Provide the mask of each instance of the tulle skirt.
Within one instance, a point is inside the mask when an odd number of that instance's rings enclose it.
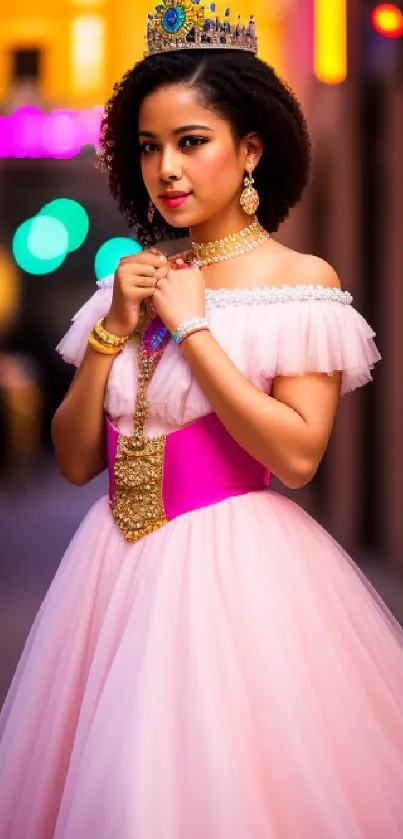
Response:
[[[136,544],[127,544],[115,527],[105,497],[92,508],[67,551],[31,631],[0,720],[0,839],[403,839],[403,633],[357,568],[330,536],[297,505],[273,492],[248,494],[183,516]]]

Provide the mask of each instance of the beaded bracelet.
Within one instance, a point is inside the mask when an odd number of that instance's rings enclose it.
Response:
[[[209,325],[206,318],[193,318],[195,319],[186,320],[179,324],[175,331],[172,334],[172,338],[179,346],[186,338],[195,333],[201,331],[209,330]]]

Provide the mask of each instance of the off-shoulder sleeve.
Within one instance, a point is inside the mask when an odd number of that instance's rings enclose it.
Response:
[[[113,288],[113,277],[108,277],[100,283],[98,289],[74,316],[70,327],[56,348],[65,361],[78,367],[82,360],[84,355],[87,343],[88,337],[94,325],[98,320],[106,315],[111,305]]]
[[[310,292],[304,300],[303,295],[277,300],[273,305],[266,305],[264,329],[256,329],[253,340],[255,357],[265,355],[265,374],[269,380],[281,375],[290,376],[319,372],[329,374],[342,372],[341,394],[346,393],[364,385],[372,379],[371,371],[381,356],[374,341],[375,333],[365,319],[351,304],[351,295],[336,289],[323,289]]]
[[[237,366],[253,381],[269,390],[275,376],[294,376],[312,373],[342,373],[342,395],[371,381],[371,372],[380,355],[374,341],[375,333],[361,314],[353,307],[351,293],[335,288],[301,285],[234,290],[216,290],[207,292],[207,310],[212,331]]]

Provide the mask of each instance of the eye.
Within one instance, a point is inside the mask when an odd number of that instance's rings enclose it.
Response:
[[[145,142],[140,144],[140,153],[143,154],[150,154],[156,151],[157,147],[155,143],[149,142]]]
[[[192,148],[197,147],[209,142],[208,138],[200,136],[191,135],[182,137],[179,144],[181,148]]]

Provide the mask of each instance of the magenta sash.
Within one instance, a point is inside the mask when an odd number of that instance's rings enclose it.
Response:
[[[265,489],[269,486],[270,474],[264,467],[241,448],[228,433],[215,413],[211,413],[190,424],[166,435],[162,484],[162,496],[166,517],[169,521],[185,513],[220,502],[231,497]],[[107,417],[106,421],[107,439],[107,453],[109,476],[109,496],[112,504],[114,498],[115,486],[114,464],[118,443],[119,431]]]

